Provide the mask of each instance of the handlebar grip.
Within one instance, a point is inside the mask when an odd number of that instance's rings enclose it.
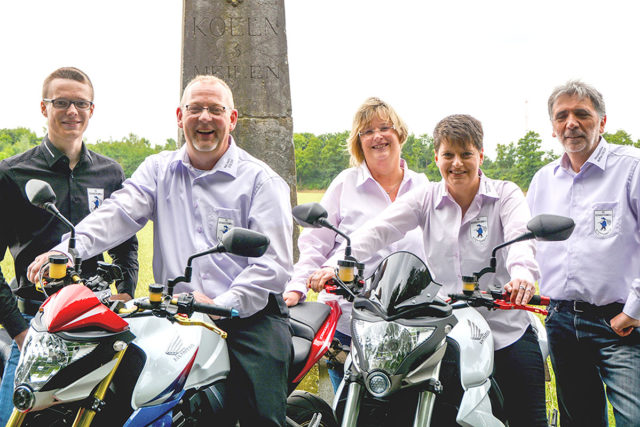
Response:
[[[538,295],[536,294],[535,296],[534,294],[528,304],[535,305],[541,305],[548,306],[550,302],[550,298],[545,296]]]
[[[236,309],[220,306],[208,304],[204,304],[195,302],[194,301],[193,306],[194,311],[212,315],[231,318],[233,317],[237,317],[240,315]]]

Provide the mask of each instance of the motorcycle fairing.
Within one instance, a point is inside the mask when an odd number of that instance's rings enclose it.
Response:
[[[492,373],[494,353],[494,347],[493,338],[489,326],[484,318],[473,307],[459,309],[454,311],[455,317],[459,320],[448,336],[448,338],[454,340],[458,345],[460,349],[460,374],[462,386],[465,390],[483,384]]]
[[[184,390],[183,390],[175,396],[175,398],[167,402],[157,405],[138,408],[133,413],[127,420],[123,426],[123,427],[146,426],[162,426],[171,425],[171,410],[180,400],[184,394]]]
[[[141,407],[159,403],[157,398],[186,372],[187,376],[184,385],[185,390],[196,388],[211,384],[220,379],[226,378],[230,369],[229,359],[226,341],[217,334],[201,326],[187,326],[169,322],[165,319],[151,316],[129,318],[130,327],[136,338],[133,343],[144,353],[144,365],[134,386],[131,398],[131,406],[134,410]],[[191,319],[204,321],[209,318],[195,312]],[[165,395],[168,400],[172,395]]]
[[[68,331],[83,328],[98,328],[113,332],[120,332],[128,329],[128,323],[100,302],[89,288],[79,284],[74,284],[65,287],[47,299],[41,307],[43,314],[43,321],[49,332],[54,333],[62,331]]]
[[[184,393],[183,389],[188,375],[192,368],[197,354],[197,349],[196,352],[193,356],[189,362],[184,368],[177,378],[156,396],[150,401],[145,404],[144,406],[155,405],[161,402],[165,402],[169,399],[171,399],[176,395]]]

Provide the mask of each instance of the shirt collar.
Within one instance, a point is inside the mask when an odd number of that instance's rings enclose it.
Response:
[[[238,148],[231,134],[229,137],[229,146],[225,152],[216,163],[212,170],[206,171],[200,175],[205,176],[217,173],[225,173],[235,178],[237,173],[239,154]],[[190,160],[186,150],[186,142],[180,149],[176,151],[176,154],[170,163],[171,170],[174,170],[180,164],[188,170],[195,170]]]
[[[45,135],[41,144],[41,151],[44,157],[47,164],[50,168],[57,163],[61,159],[67,156],[55,146],[50,140],[47,135]],[[93,164],[93,158],[90,153],[83,141],[81,149],[79,164],[85,159],[89,162]]]
[[[592,164],[596,167],[604,171],[606,167],[606,162],[608,155],[610,151],[609,145],[603,137],[601,137],[599,142],[594,151],[582,167],[581,170],[584,169],[585,164]],[[560,167],[566,171],[572,171],[571,165],[569,159],[568,155],[566,152],[561,156],[560,160],[554,169],[554,173],[557,173]]]
[[[477,194],[474,198],[481,197],[496,199],[498,199],[499,195],[494,187],[491,183],[491,181],[479,168],[478,172],[480,177],[480,183]],[[455,202],[448,191],[444,180],[440,180],[438,187],[437,186],[438,190],[436,196],[436,208],[440,208],[444,205],[445,199]]]
[[[358,168],[359,168],[359,171],[356,184],[356,187],[362,187],[367,181],[376,182],[367,166],[365,161],[363,161]],[[407,181],[411,179],[411,178],[407,172],[407,168],[406,161],[401,158],[400,161],[400,166],[403,170],[403,177],[399,189]]]

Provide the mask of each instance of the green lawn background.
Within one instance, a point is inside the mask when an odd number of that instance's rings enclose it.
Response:
[[[152,261],[153,231],[153,225],[150,221],[143,229],[138,232],[139,248],[139,262],[140,268],[138,286],[136,292],[136,297],[147,295],[147,289],[149,284],[153,283]],[[555,380],[550,361],[547,361],[550,371],[551,381],[546,383],[546,390],[547,410],[557,409],[557,401],[555,389]],[[317,370],[315,366],[298,388],[316,393],[318,374]],[[298,204],[301,204],[320,200],[323,194],[322,191],[298,192]],[[11,256],[7,250],[4,261],[0,262],[0,266],[4,275],[7,280],[14,277],[14,270]],[[615,427],[615,421],[609,404],[609,425]],[[315,296],[312,291],[309,299],[315,300]]]

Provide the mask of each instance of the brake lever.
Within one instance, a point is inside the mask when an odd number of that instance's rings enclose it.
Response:
[[[510,302],[511,301],[507,301],[500,299],[494,299],[494,308],[498,309],[507,310],[513,310],[515,309],[522,310],[544,315],[548,315],[548,311],[540,308],[527,305],[516,305]]]

